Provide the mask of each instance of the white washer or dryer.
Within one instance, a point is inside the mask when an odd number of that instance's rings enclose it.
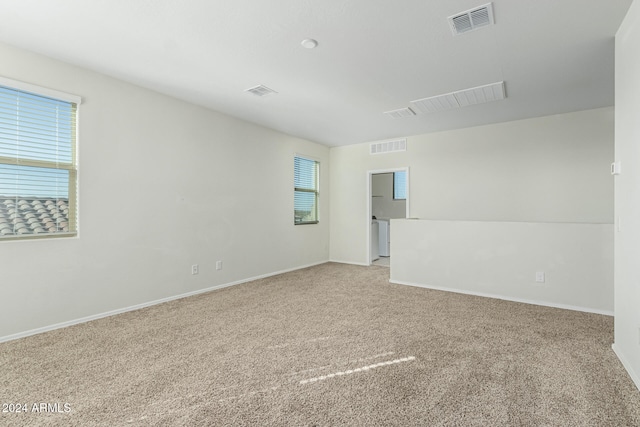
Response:
[[[377,221],[379,225],[379,255],[385,257],[390,257],[390,223],[389,219],[378,219]]]

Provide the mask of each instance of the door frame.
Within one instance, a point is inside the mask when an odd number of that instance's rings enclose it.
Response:
[[[367,229],[366,235],[367,237],[366,241],[367,245],[366,247],[367,259],[366,265],[372,265],[371,258],[371,235],[372,201],[372,179],[373,175],[380,174],[406,171],[406,183],[405,218],[410,218],[410,180],[409,167],[397,167],[399,168],[394,168],[374,170],[367,171],[367,219],[366,223]]]

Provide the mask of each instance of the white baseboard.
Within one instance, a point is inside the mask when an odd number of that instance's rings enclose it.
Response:
[[[495,294],[476,292],[452,288],[433,286],[422,284],[400,281],[390,279],[389,282],[396,284],[418,287],[429,289],[444,291],[476,296],[485,297],[535,305],[557,308],[604,315],[611,316],[615,316],[613,311],[595,309],[591,308],[568,305],[542,301],[524,299],[511,297]]]
[[[214,286],[186,293],[147,302],[127,307],[71,320],[6,336],[0,337],[0,343],[9,341],[58,329],[107,317],[116,315],[175,300],[189,297],[240,284],[306,268],[323,264],[330,261],[319,262],[280,271],[265,274],[232,282]]]
[[[623,354],[617,347],[615,343],[611,345],[614,352],[622,364],[634,383],[640,392],[640,376],[632,368],[630,364],[626,358]]]
[[[362,266],[369,266],[370,264],[363,263],[357,262],[345,261],[332,259],[328,261],[330,262],[344,264]]]

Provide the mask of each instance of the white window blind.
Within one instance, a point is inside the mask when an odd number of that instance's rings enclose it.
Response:
[[[406,171],[401,171],[399,172],[394,172],[393,179],[393,198],[396,200],[401,200],[406,199]]]
[[[294,224],[313,224],[318,223],[318,200],[319,194],[318,190],[319,176],[319,162],[311,159],[295,156],[294,161]]]
[[[0,239],[9,239],[33,237],[75,235],[77,231],[77,169],[76,156],[77,102],[52,97],[36,93],[33,86],[24,84],[29,90],[6,85],[3,78],[0,82]],[[46,93],[54,92],[43,89]]]

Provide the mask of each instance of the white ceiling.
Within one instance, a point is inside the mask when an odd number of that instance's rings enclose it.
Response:
[[[277,130],[331,146],[337,146],[613,105],[614,36],[632,0],[493,0],[495,24],[454,38],[446,20],[449,16],[489,2],[483,0],[45,0],[0,0],[0,41],[91,69]],[[409,106],[410,101],[505,80],[507,100],[397,119],[382,113]],[[262,98],[244,91],[259,84],[265,85],[279,92]],[[312,37],[320,43],[316,49],[304,49],[299,42]]]

